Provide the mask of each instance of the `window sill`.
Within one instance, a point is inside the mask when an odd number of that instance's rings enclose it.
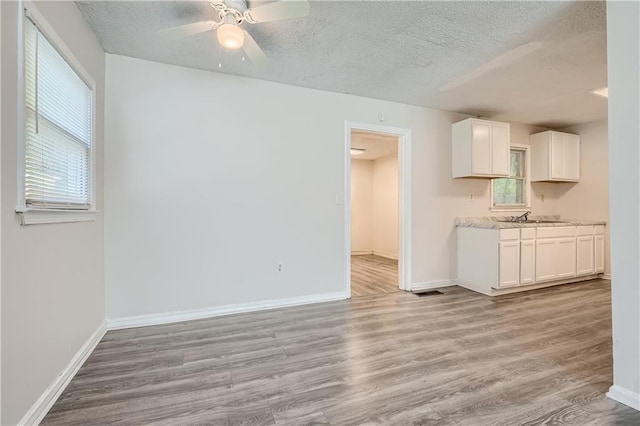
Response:
[[[517,206],[509,207],[505,206],[502,206],[498,207],[490,207],[490,211],[493,212],[523,212],[531,210],[531,206]]]
[[[38,224],[64,223],[83,222],[95,221],[98,211],[94,210],[52,210],[30,209],[24,210],[17,210],[16,213],[19,213],[22,226]]]

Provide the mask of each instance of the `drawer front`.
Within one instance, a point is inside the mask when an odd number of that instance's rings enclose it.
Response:
[[[511,240],[518,240],[520,237],[520,229],[502,229],[500,230],[499,239],[500,241]]]
[[[525,240],[526,239],[535,239],[536,235],[536,228],[522,228],[521,231],[521,239]]]
[[[605,225],[595,225],[595,228],[594,233],[597,235],[604,235],[605,231]]]
[[[571,237],[576,237],[576,226],[571,226],[567,227],[563,226],[564,227],[538,227],[536,234],[537,238],[548,238]]]
[[[577,235],[580,236],[593,235],[594,233],[594,226],[590,225],[586,226],[577,226]]]

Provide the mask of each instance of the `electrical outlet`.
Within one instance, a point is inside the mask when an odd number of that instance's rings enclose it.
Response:
[[[469,195],[469,200],[473,200],[474,199],[474,195],[475,194],[471,193]]]
[[[282,263],[278,263],[277,266],[277,272],[282,272],[283,268],[283,267]]]

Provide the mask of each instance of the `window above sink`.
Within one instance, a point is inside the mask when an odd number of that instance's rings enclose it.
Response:
[[[491,211],[503,211],[524,210],[530,208],[530,187],[529,164],[529,145],[511,144],[510,153],[510,176],[506,178],[496,178],[491,181]]]

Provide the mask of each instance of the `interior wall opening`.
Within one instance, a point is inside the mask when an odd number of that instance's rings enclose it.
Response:
[[[395,292],[400,290],[398,267],[399,251],[399,167],[398,159],[399,136],[369,131],[351,130],[351,146],[350,150],[351,164],[351,251],[350,255],[351,269],[351,297],[356,297]]]

